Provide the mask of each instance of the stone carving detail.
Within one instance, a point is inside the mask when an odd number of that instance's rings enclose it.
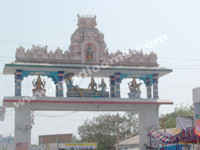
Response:
[[[89,90],[94,91],[94,94],[97,95],[98,95],[97,86],[97,85],[93,77],[91,78],[91,82],[88,87]]]
[[[128,92],[129,98],[140,98],[141,93],[140,89],[140,85],[143,83],[137,83],[135,79],[135,77],[132,78],[134,79],[130,82],[128,84],[130,92],[129,94]]]
[[[59,60],[62,61],[63,59],[63,52],[62,54],[63,51],[58,47],[55,52],[55,60]]]
[[[96,51],[92,50],[92,47],[91,49],[90,44],[87,49],[85,49],[86,60],[88,61],[92,61],[94,57],[93,58],[93,53]]]
[[[46,82],[47,81],[43,80],[43,83],[40,76],[39,74],[38,77],[35,83],[35,78],[32,82],[32,83],[35,88],[34,90],[33,88],[33,96],[45,96],[46,94],[46,90],[44,89],[46,84]]]
[[[25,50],[21,45],[18,49],[17,47],[16,55],[16,59],[25,59],[25,53],[26,55]]]
[[[107,87],[103,79],[102,78],[101,84],[97,85],[97,84],[92,76],[91,81],[90,85],[89,83],[88,89],[85,89],[81,88],[77,85],[73,85],[73,81],[72,76],[74,75],[65,75],[65,82],[67,86],[67,97],[98,97],[96,98],[101,97],[103,97],[108,98],[109,96],[109,92],[105,91]],[[99,86],[100,90],[100,91],[97,90]]]
[[[21,46],[17,49],[16,54],[16,61],[19,62],[49,62],[54,63],[58,62],[63,63],[67,62],[76,64],[85,63],[93,63],[100,64],[104,61],[116,60],[118,59],[120,61],[115,61],[115,63],[109,65],[118,65],[120,64],[126,66],[158,66],[157,61],[157,56],[153,51],[149,54],[143,54],[142,50],[137,51],[135,50],[129,50],[124,53],[119,50],[114,53],[109,53],[108,49],[104,40],[104,34],[96,28],[97,24],[96,20],[96,16],[82,16],[78,15],[78,27],[75,31],[71,36],[71,43],[69,47],[69,50],[65,50],[63,54],[63,49],[57,48],[54,53],[51,49],[48,53],[47,46],[43,47],[33,45],[31,50],[28,49],[25,53],[25,49]]]
[[[84,95],[82,93],[83,89],[82,89],[77,85],[73,85],[73,82],[72,75],[65,75],[65,82],[67,86],[67,97],[78,97],[80,94],[80,97],[84,97]]]
[[[101,82],[102,83],[97,86],[101,89],[100,91],[103,96],[105,93],[105,89],[106,91],[107,87],[105,83],[104,79],[102,79]]]

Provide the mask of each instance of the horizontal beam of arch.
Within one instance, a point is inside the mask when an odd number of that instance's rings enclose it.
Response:
[[[46,76],[49,78],[53,79],[52,80],[55,84],[59,81],[58,78],[58,72],[46,71],[22,71],[22,81],[25,77],[37,75]]]

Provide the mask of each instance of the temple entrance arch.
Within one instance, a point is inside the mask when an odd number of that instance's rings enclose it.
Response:
[[[63,54],[62,50],[58,48],[55,52],[51,51],[48,54],[47,47],[33,46],[32,50],[26,50],[21,46],[17,49],[15,62],[6,64],[5,65],[3,75],[15,75],[15,97],[4,97],[3,101],[3,105],[9,108],[15,108],[15,144],[24,143],[28,143],[28,149],[30,150],[31,140],[31,110],[40,111],[139,111],[139,129],[140,143],[141,147],[145,143],[149,146],[149,139],[144,139],[148,132],[148,128],[152,127],[158,130],[159,126],[159,114],[158,110],[160,105],[170,105],[174,103],[172,101],[159,99],[159,94],[158,83],[159,78],[171,72],[171,69],[160,67],[157,61],[157,55],[153,52],[144,55],[142,51],[137,51],[129,50],[129,54],[125,54],[120,51],[109,53],[104,40],[104,34],[100,32],[96,27],[96,16],[92,17],[82,16],[82,17],[78,15],[78,29],[71,35],[71,43],[68,50]],[[21,96],[21,82],[23,78],[31,74],[38,75],[45,75],[51,78],[56,86],[56,97],[37,96],[22,103],[17,107],[15,104],[22,100],[26,100],[28,96]],[[73,77],[80,74],[82,76],[88,75],[86,76],[90,78],[87,89],[73,83]],[[128,87],[129,89],[124,92],[130,96],[127,98],[122,98],[121,85],[122,80],[128,78],[132,80]],[[147,92],[146,97],[140,98],[139,83],[134,79],[138,78],[143,81],[146,87]],[[37,90],[44,90],[43,84],[40,79],[38,83],[33,83]],[[67,87],[67,93],[63,92],[63,84],[65,83]],[[104,61],[107,62],[106,66],[101,65],[100,61]],[[103,78],[97,83],[95,78]],[[109,78],[109,83],[105,83],[105,78]],[[114,60],[119,57],[121,62],[115,61]],[[65,93],[68,97],[63,97]],[[106,84],[109,85],[109,89],[107,88]],[[154,147],[158,147],[157,143]],[[110,62],[112,60],[112,65]]]

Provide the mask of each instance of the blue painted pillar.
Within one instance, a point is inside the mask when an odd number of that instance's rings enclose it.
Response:
[[[119,97],[121,97],[120,92],[121,76],[121,73],[115,73],[115,77],[114,75],[115,81],[115,97],[121,98]]]
[[[56,88],[56,97],[63,97],[63,83],[64,75],[64,71],[58,71],[58,82]]]
[[[151,99],[152,98],[151,89],[151,84],[152,86],[150,79],[148,78],[146,78],[146,82],[147,94],[147,99]]]
[[[114,76],[110,76],[110,97],[113,98],[115,97],[115,80]]]
[[[16,70],[15,77],[15,96],[21,96],[21,88],[22,74],[23,70]]]
[[[159,98],[158,91],[158,74],[153,74],[153,97],[154,99],[158,99]]]

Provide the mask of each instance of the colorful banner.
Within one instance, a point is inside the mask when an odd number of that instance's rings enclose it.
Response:
[[[4,106],[0,106],[0,121],[4,121],[5,114],[6,110],[6,107]]]
[[[200,136],[200,119],[197,119],[195,125],[195,133],[196,135]]]
[[[17,143],[16,146],[16,150],[28,150],[28,142],[24,142],[26,143]]]
[[[173,143],[177,143],[183,141],[187,142],[187,143],[192,139],[196,139],[196,134],[195,136],[194,128],[193,128],[186,130],[181,130],[181,132],[177,134],[173,135],[171,134],[167,134],[151,128],[149,130],[148,136],[150,136],[157,139],[158,140],[163,143],[168,144]]]

